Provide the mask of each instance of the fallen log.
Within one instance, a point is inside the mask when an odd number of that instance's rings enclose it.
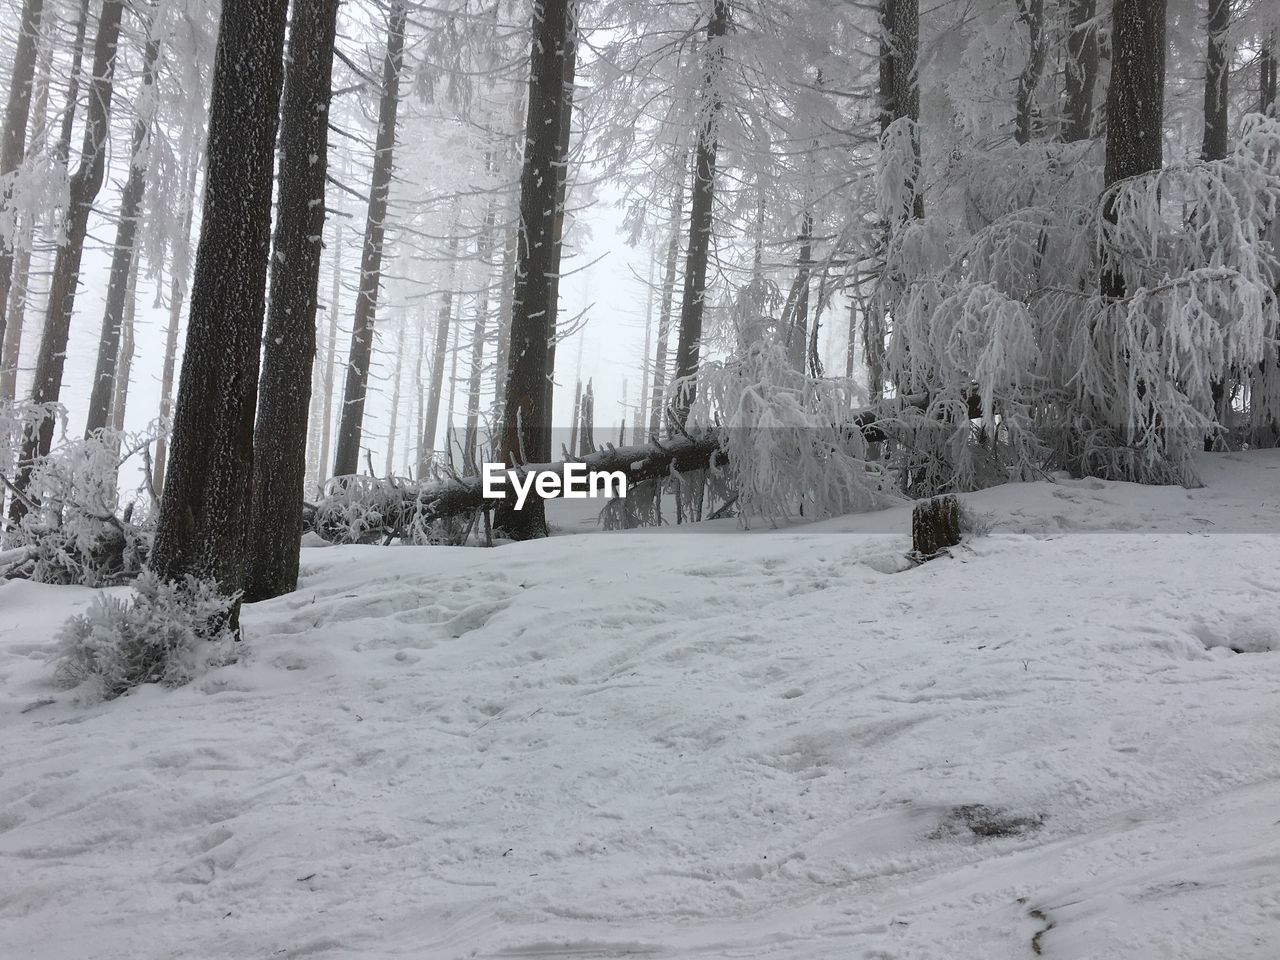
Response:
[[[380,479],[368,476],[339,476],[330,480],[322,499],[304,507],[304,528],[332,542],[374,543],[402,537],[407,531],[453,517],[473,516],[487,504],[497,503],[484,497],[481,476],[461,476],[419,481],[398,478]],[[725,465],[729,459],[721,447],[719,429],[691,428],[678,435],[640,445],[617,447],[610,445],[580,459],[522,466],[523,471],[555,473],[563,480],[566,463],[582,463],[587,472],[622,472],[629,488],[676,474]],[[850,433],[858,432],[867,444],[892,440],[892,426],[906,410],[927,410],[930,398],[923,394],[885,402],[854,415],[846,425]],[[976,394],[969,396],[968,412],[971,419],[982,416]]]

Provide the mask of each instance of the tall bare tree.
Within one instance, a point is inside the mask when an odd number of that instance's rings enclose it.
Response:
[[[407,9],[403,0],[391,0],[387,45],[383,64],[381,97],[360,277],[335,457],[334,474],[339,476],[357,473],[362,437],[363,419],[372,355],[375,319],[379,292],[387,203],[391,183]]]

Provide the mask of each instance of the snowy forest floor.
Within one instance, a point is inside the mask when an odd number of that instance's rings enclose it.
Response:
[[[1280,922],[1280,452],[1205,457],[1203,490],[1152,489],[1090,480],[1008,486],[964,498],[994,519],[994,531],[925,566],[906,570],[908,508],[806,526],[738,532],[732,521],[676,531],[573,535],[498,549],[340,547],[306,549],[297,593],[245,609],[246,659],[174,692],[152,688],[86,709],[52,686],[48,658],[59,622],[88,603],[92,591],[19,582],[0,583],[0,954],[7,958],[601,958],[606,957],[989,960],[1008,958],[1275,958]]]

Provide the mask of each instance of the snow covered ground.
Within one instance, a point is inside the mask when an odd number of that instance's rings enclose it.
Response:
[[[248,657],[176,692],[152,688],[86,709],[52,686],[46,660],[59,621],[88,603],[90,590],[0,583],[0,956],[7,958],[583,958],[625,957],[983,960],[1007,958],[1269,958],[1280,954],[1280,453],[1206,458],[1206,488],[1189,491],[1083,481],[1003,487],[966,498],[995,521],[994,532],[920,568],[906,569],[907,508],[809,526],[739,532],[730,521],[689,531],[572,535],[497,549],[339,547],[307,549],[298,593],[245,609]]]

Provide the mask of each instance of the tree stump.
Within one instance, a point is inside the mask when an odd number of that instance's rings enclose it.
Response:
[[[959,544],[961,538],[959,518],[959,504],[956,496],[946,495],[918,503],[913,510],[912,525],[913,556],[922,561],[938,556],[948,548]]]

